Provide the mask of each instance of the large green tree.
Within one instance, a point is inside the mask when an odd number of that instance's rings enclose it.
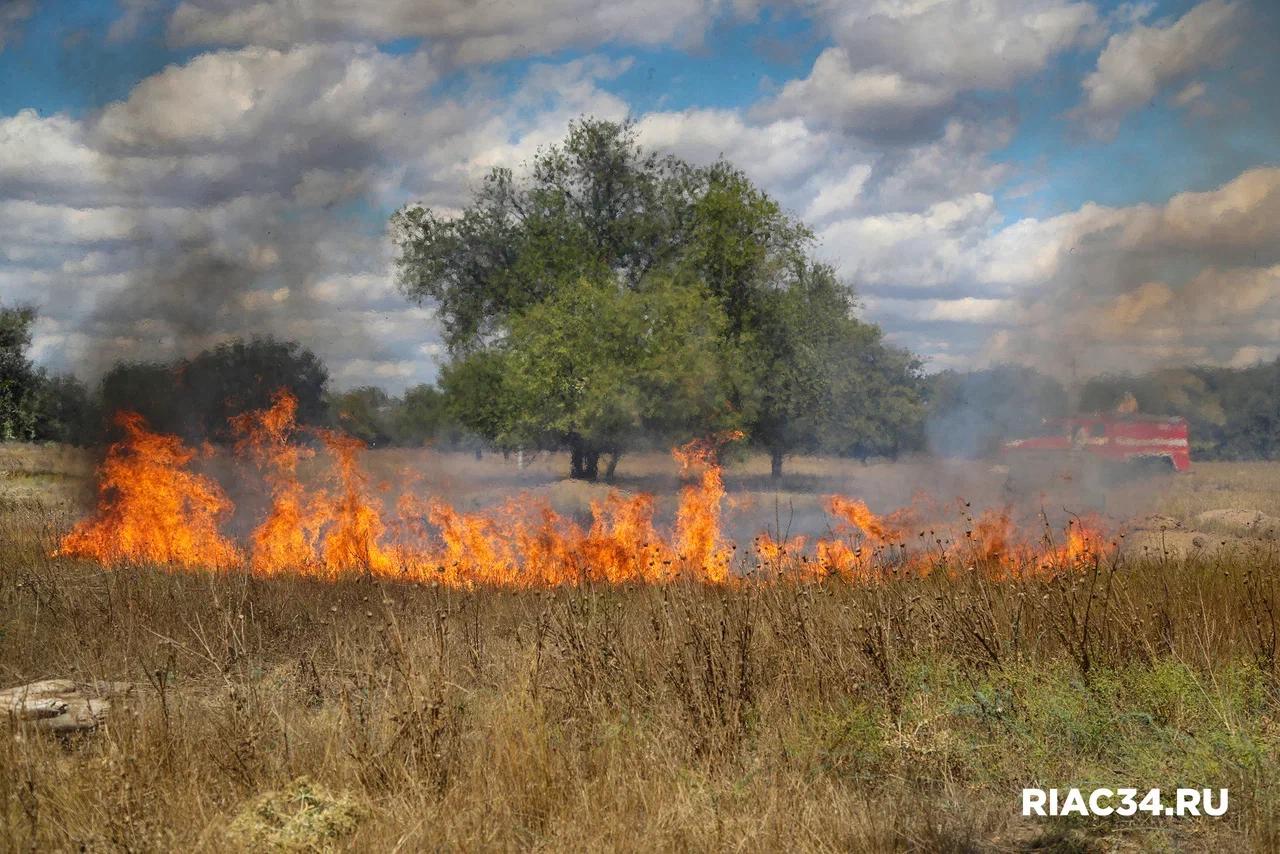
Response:
[[[572,123],[566,141],[539,151],[525,180],[517,181],[509,169],[495,169],[486,177],[467,208],[455,217],[420,206],[407,206],[391,218],[398,242],[400,285],[411,298],[433,301],[451,353],[466,351],[503,332],[509,316],[539,303],[566,282],[613,272],[632,285],[646,273],[667,263],[684,246],[693,194],[691,170],[675,158],[646,153],[637,143],[633,124],[586,120]]]
[[[515,432],[523,436],[547,436],[571,449],[571,475],[595,479],[601,454],[610,454],[609,477],[621,452],[646,430],[669,436],[711,420],[723,398],[719,383],[719,352],[724,320],[715,302],[697,285],[656,277],[636,289],[623,289],[612,279],[581,279],[558,290],[554,296],[515,319],[503,347],[508,356],[505,384],[509,397],[517,402]]]
[[[852,291],[827,267],[810,261],[813,233],[725,160],[701,168],[642,149],[632,124],[585,119],[572,123],[564,143],[540,150],[520,180],[509,170],[494,169],[460,216],[411,205],[394,216],[400,283],[407,296],[434,304],[451,358],[439,381],[462,425],[500,446],[554,443],[572,450],[572,476],[594,478],[601,453],[615,456],[643,432],[675,436],[736,424],[774,455],[776,473],[786,452],[832,446],[853,454],[893,448],[890,436],[919,420],[918,364],[885,343],[878,329],[855,318]]]

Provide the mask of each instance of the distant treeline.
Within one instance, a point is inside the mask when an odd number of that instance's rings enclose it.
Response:
[[[476,447],[479,443],[451,420],[444,396],[431,385],[416,386],[397,398],[374,386],[333,393],[329,387],[329,373],[321,358],[295,342],[282,342],[270,338],[228,342],[177,362],[118,362],[93,389],[71,375],[51,375],[34,367],[26,354],[34,311],[0,307],[0,441],[50,441],[89,446],[112,440],[115,434],[112,415],[123,410],[138,412],[157,431],[178,435],[191,443],[226,443],[234,439],[228,422],[243,412],[269,407],[276,390],[287,389],[297,400],[297,421],[304,426],[337,428],[361,438],[371,446],[421,446],[430,442],[447,448]]]
[[[93,389],[71,375],[51,375],[34,367],[26,353],[35,314],[28,308],[0,308],[0,439],[94,445],[112,438],[111,415],[123,408],[141,413],[157,430],[182,436],[187,442],[228,442],[228,420],[244,411],[269,406],[275,389],[286,388],[297,398],[301,424],[344,430],[374,447],[435,447],[446,450],[512,450],[466,428],[466,407],[473,405],[477,390],[452,391],[459,377],[447,375],[444,389],[426,383],[394,396],[375,386],[332,392],[327,368],[318,356],[296,343],[264,339],[230,342],[176,363],[122,362],[113,366]],[[1202,367],[1167,369],[1140,376],[1107,375],[1082,383],[1074,407],[1069,390],[1055,378],[1025,367],[1008,365],[972,372],[949,371],[923,378],[923,405],[914,417],[901,419],[901,432],[870,453],[837,445],[812,444],[805,451],[863,458],[926,451],[950,457],[994,457],[1001,441],[1028,433],[1043,419],[1112,409],[1131,392],[1144,413],[1187,417],[1190,423],[1194,460],[1280,460],[1280,364],[1279,360],[1241,369]],[[685,435],[653,431],[628,449],[669,447]],[[564,449],[553,441],[526,445],[527,450]]]

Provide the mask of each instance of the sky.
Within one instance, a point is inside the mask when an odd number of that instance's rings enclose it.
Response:
[[[1280,356],[1280,102],[1272,91],[1280,68],[1280,4],[1270,0],[1116,2],[1070,0],[545,0],[539,3],[445,0],[0,0],[0,303],[38,306],[32,353],[38,364],[94,381],[112,361],[182,357],[235,336],[269,334],[298,340],[325,358],[337,389],[375,383],[393,392],[433,379],[444,354],[431,306],[411,303],[397,290],[387,215],[409,202],[455,212],[493,166],[519,168],[580,116],[636,120],[643,145],[702,163],[724,156],[816,230],[819,254],[857,289],[861,313],[935,371],[1016,362],[1065,376],[1199,363],[1243,366]]]

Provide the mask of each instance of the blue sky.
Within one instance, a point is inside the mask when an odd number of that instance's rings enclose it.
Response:
[[[465,9],[443,0],[189,0],[179,3],[150,0],[7,0],[0,19],[0,300],[36,302],[42,311],[34,349],[42,364],[91,377],[111,360],[181,353],[233,335],[272,333],[298,338],[329,360],[339,386],[375,382],[395,390],[433,378],[441,351],[429,307],[409,305],[395,290],[384,226],[386,213],[409,200],[455,210],[488,167],[519,164],[581,113],[638,119],[643,142],[700,161],[724,154],[815,227],[827,255],[862,293],[866,314],[938,370],[1017,360],[1051,370],[1073,360],[1096,372],[1192,362],[1243,364],[1280,354],[1280,177],[1280,124],[1273,96],[1280,6],[1260,0],[1186,0],[1128,3],[1081,0],[825,0],[771,4],[736,0],[655,0],[643,8],[616,0],[557,0],[529,7],[479,3]]]

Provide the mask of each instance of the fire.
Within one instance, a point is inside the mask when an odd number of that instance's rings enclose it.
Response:
[[[891,529],[886,521],[874,515],[862,501],[850,499],[840,495],[830,495],[823,498],[824,508],[828,513],[844,522],[847,530],[859,532],[869,540],[875,543],[883,543],[889,541],[897,532]]]
[[[233,511],[232,503],[214,481],[187,468],[197,454],[176,437],[151,433],[144,418],[134,412],[121,412],[115,420],[125,433],[123,440],[111,446],[99,471],[99,506],[93,517],[76,525],[63,540],[57,554],[92,559],[105,564],[126,561],[216,567],[240,562],[237,547],[219,533],[219,524]]]
[[[390,574],[396,565],[389,553],[379,543],[386,529],[377,502],[370,494],[368,475],[358,466],[358,455],[365,446],[358,438],[332,431],[322,431],[320,435],[334,462],[338,487],[335,496],[323,495],[318,501],[318,515],[326,524],[323,548],[323,562],[330,575],[353,569],[372,574]]]
[[[706,440],[695,440],[674,451],[673,455],[680,464],[682,475],[698,474],[698,482],[684,487],[677,513],[674,548],[682,564],[707,581],[722,583],[728,579],[732,552],[723,539],[720,522],[721,506],[725,493],[718,454],[720,448],[743,437],[741,431],[731,431]]]
[[[255,574],[300,573],[332,579],[349,572],[440,583],[452,587],[534,588],[585,583],[666,583],[682,577],[719,586],[769,580],[818,581],[832,576],[851,583],[878,583],[897,573],[926,574],[939,566],[976,566],[994,578],[1055,575],[1097,558],[1103,545],[1095,527],[1087,522],[1074,522],[1062,540],[1027,541],[1003,509],[964,520],[909,547],[917,507],[878,517],[862,501],[838,495],[824,496],[822,506],[834,521],[829,534],[822,538],[757,536],[740,572],[734,570],[737,547],[723,531],[723,514],[728,501],[718,454],[739,432],[692,442],[672,451],[686,479],[670,529],[659,526],[655,497],[611,491],[592,502],[590,524],[560,515],[545,501],[524,494],[478,512],[462,512],[438,497],[402,492],[391,517],[361,461],[363,442],[342,432],[305,429],[296,424],[297,400],[281,390],[267,409],[233,418],[234,455],[259,476],[270,501],[241,549],[220,530],[234,509],[215,481],[190,469],[198,454],[175,437],[151,433],[139,415],[121,414],[124,439],[110,449],[100,470],[99,509],[64,537],[57,554],[111,563],[129,560],[192,567],[246,567]],[[314,457],[317,442],[328,464],[305,482],[299,469]],[[938,561],[939,554],[963,557],[963,561]]]
[[[655,504],[651,495],[643,494],[628,498],[612,490],[604,499],[591,502],[593,522],[588,536],[582,541],[580,549],[586,564],[595,568],[604,579],[613,583],[634,582],[654,582],[668,579],[670,563],[666,556],[666,550],[654,525]]]
[[[319,565],[317,545],[320,521],[307,498],[297,472],[300,461],[314,456],[314,452],[295,443],[297,400],[283,388],[274,395],[273,406],[266,411],[245,413],[232,421],[233,428],[239,437],[236,447],[237,456],[250,458],[264,474],[264,479],[271,490],[272,502],[265,518],[251,534],[250,566],[256,573],[271,574],[286,570],[305,570]]]

